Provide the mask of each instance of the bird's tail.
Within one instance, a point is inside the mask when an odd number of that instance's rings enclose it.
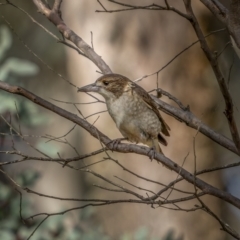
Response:
[[[151,148],[152,146],[155,150],[156,151],[159,153],[160,153],[165,156],[161,149],[158,141],[160,140],[158,139],[154,139],[152,142]],[[167,169],[171,170],[171,169],[163,164],[161,165],[167,168]],[[163,139],[165,140],[164,137]],[[167,146],[167,141],[166,144]]]
[[[153,140],[153,142],[154,146],[153,146],[157,152],[163,154],[164,155],[161,148],[157,139]]]
[[[167,146],[167,142],[163,136],[162,137],[161,133],[158,133],[158,141],[165,146]]]

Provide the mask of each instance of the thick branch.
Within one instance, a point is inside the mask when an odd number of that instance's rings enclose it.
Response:
[[[116,150],[117,152],[128,153],[136,153],[142,155],[148,156],[149,152],[149,148],[132,144],[127,144],[119,143],[116,147],[109,138],[92,125],[86,121],[80,118],[76,115],[69,112],[41,98],[21,87],[16,86],[12,86],[6,83],[0,81],[0,88],[3,90],[14,94],[21,95],[33,102],[73,122],[82,127],[86,130],[94,137],[100,140],[104,144],[108,146],[110,150]],[[240,199],[239,199],[228,193],[218,189],[205,182],[198,178],[197,178],[174,162],[163,155],[158,153],[156,153],[155,159],[163,164],[181,176],[186,180],[198,188],[202,190],[203,193],[211,195],[221,199],[235,206],[240,209]]]
[[[217,0],[201,0],[201,1],[214,15],[215,16],[222,22],[226,25],[226,19],[228,12],[227,8],[226,8]]]
[[[37,6],[38,10],[48,18],[48,20],[52,22],[57,28],[64,37],[72,42],[90,59],[104,74],[111,73],[111,69],[109,67],[95,51],[81,38],[73,31],[67,26],[61,18],[61,17],[58,10],[57,12],[55,8],[53,10],[49,9],[41,0],[33,0],[34,4]],[[58,8],[61,2],[62,1],[58,1],[54,7]]]
[[[231,35],[235,41],[235,42],[239,49],[240,49],[240,1],[238,0],[231,0],[229,11],[229,14],[227,19],[227,23],[228,29]]]
[[[201,1],[214,15],[215,16],[226,26],[230,34],[233,38],[235,40],[236,44],[240,50],[240,19],[239,15],[240,11],[240,1],[238,0],[230,0],[229,9],[228,9],[224,6],[217,0],[201,0]]]
[[[197,20],[193,12],[191,5],[191,1],[187,0],[184,0],[185,5],[187,13],[191,16],[191,18],[190,23],[191,23],[200,42],[201,46],[202,49],[210,63],[219,85],[222,94],[225,101],[225,112],[224,112],[228,121],[229,126],[232,137],[237,149],[240,153],[240,139],[238,131],[236,122],[234,118],[233,102],[226,83],[224,78],[221,72],[217,62],[217,58],[214,56],[209,47]]]
[[[184,122],[190,127],[195,129],[199,129],[199,133],[200,132],[220,145],[235,153],[239,155],[238,149],[236,148],[235,144],[231,140],[224,136],[216,132],[212,129],[206,125],[192,113],[188,110],[182,110],[173,106],[170,105],[162,101],[156,97],[152,96],[154,100],[158,105],[162,111],[176,118],[180,121]]]

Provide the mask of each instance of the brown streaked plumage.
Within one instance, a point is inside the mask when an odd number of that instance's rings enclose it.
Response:
[[[118,74],[107,74],[97,79],[95,83],[86,86],[78,89],[81,92],[96,92],[100,94],[105,98],[108,111],[115,122],[122,135],[132,142],[140,142],[149,146],[157,151],[162,153],[161,149],[158,143],[158,141],[167,147],[167,142],[162,135],[169,136],[169,127],[161,116],[155,103],[147,92],[141,87],[130,80],[128,78]]]

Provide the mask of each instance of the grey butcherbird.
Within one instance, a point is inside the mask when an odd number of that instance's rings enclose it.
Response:
[[[169,136],[169,127],[161,116],[155,103],[150,96],[144,89],[133,82],[126,77],[118,74],[107,74],[97,79],[95,83],[83,87],[78,89],[78,92],[96,92],[103,96],[105,99],[108,111],[123,136],[132,142],[140,142],[147,145],[161,154],[162,151],[158,143],[159,142],[167,147],[167,142],[162,135]]]

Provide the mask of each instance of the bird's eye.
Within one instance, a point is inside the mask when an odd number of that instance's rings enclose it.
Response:
[[[106,86],[110,85],[109,84],[109,82],[107,81],[103,81],[103,84]]]

